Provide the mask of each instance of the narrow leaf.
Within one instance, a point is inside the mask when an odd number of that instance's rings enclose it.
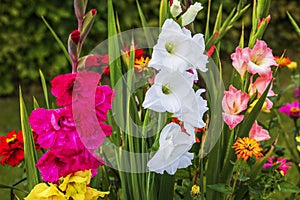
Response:
[[[43,92],[46,104],[47,109],[49,109],[49,102],[48,93],[47,86],[44,75],[43,74],[40,68],[39,72],[42,85]]]
[[[162,26],[164,22],[167,18],[168,4],[168,0],[161,0],[160,6],[159,17],[159,27],[163,27]]]
[[[295,29],[299,36],[300,36],[300,29],[297,23],[289,12],[287,10],[287,14],[291,23]]]
[[[209,188],[215,191],[226,194],[231,194],[232,190],[232,189],[229,185],[225,184],[215,184],[213,185],[208,185],[208,189]]]
[[[138,10],[139,14],[143,29],[144,29],[145,34],[148,46],[151,47],[155,46],[153,45],[155,44],[152,36],[151,33],[147,27],[148,27],[148,24],[146,20],[142,10],[138,1],[139,0],[136,0]]]
[[[279,192],[283,192],[296,193],[300,193],[300,188],[294,184],[287,182],[284,182],[280,183],[280,188]]]
[[[55,32],[52,28],[48,23],[44,17],[42,15],[41,17],[45,24],[52,34],[54,38],[58,44],[59,46],[62,50],[65,56],[70,63],[71,65],[72,63],[72,62],[69,55],[67,50],[60,39],[59,38]]]
[[[122,74],[121,66],[120,53],[119,43],[118,40],[116,26],[114,12],[112,1],[113,0],[108,0],[108,49],[110,68],[110,72],[111,84],[113,88],[118,80],[121,78]]]
[[[20,108],[20,112],[21,124],[24,142],[24,153],[25,159],[24,157],[26,170],[27,180],[27,186],[29,191],[37,184],[39,183],[39,174],[37,169],[35,165],[37,161],[37,153],[35,147],[34,141],[31,128],[28,122],[28,116],[25,104],[23,98],[22,94],[21,87],[19,88]]]

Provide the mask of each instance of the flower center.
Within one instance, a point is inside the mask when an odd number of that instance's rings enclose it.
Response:
[[[167,95],[171,93],[171,91],[168,86],[164,85],[162,87],[162,92]]]
[[[168,53],[173,54],[175,51],[175,44],[173,42],[169,41],[165,43],[165,47]]]
[[[16,139],[16,134],[13,134],[12,138],[7,138],[6,141],[7,144],[14,142]]]
[[[295,114],[300,112],[300,108],[296,107],[291,107],[290,110],[290,112]]]

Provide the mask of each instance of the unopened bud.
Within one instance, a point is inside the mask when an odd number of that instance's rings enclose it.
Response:
[[[193,22],[196,17],[196,16],[201,9],[203,8],[201,4],[202,3],[196,2],[195,4],[191,5],[188,9],[182,16],[182,26],[185,26]]]
[[[172,5],[170,0],[170,4],[171,6],[170,8],[170,12],[174,18],[178,16],[180,13],[181,15],[182,9],[180,3],[180,1],[179,0],[176,0],[172,1]]]
[[[80,39],[80,31],[76,30],[72,31],[72,33],[70,35],[71,40],[77,45],[79,43]]]

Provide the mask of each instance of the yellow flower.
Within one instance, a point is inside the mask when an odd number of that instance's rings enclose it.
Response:
[[[237,154],[237,158],[238,160],[242,158],[245,162],[253,155],[257,158],[255,159],[260,159],[258,158],[264,155],[261,153],[262,149],[260,146],[260,143],[255,140],[252,138],[245,137],[243,138],[238,138],[234,145],[231,147],[235,149],[235,153]]]
[[[83,199],[88,200],[96,200],[100,197],[102,198],[109,194],[109,191],[103,192],[104,191],[99,191],[93,188],[87,187],[86,189],[85,198]]]
[[[293,70],[297,68],[297,62],[293,62],[295,61],[292,62],[286,66],[290,69]]]
[[[138,59],[139,58],[135,59],[134,67],[138,72],[147,71],[148,69],[148,64],[150,60],[150,58],[148,57],[144,57],[142,56]]]
[[[266,100],[263,104],[262,108],[261,109],[262,112],[266,113],[270,113],[271,112],[270,109],[265,108],[267,107],[267,103]],[[258,101],[258,99],[257,99],[253,101],[254,102],[250,104],[248,110],[246,110],[250,113]]]
[[[59,185],[60,190],[65,191],[65,194],[67,198],[73,197],[71,198],[74,200],[80,200],[84,199],[86,191],[86,185],[90,183],[91,175],[91,170],[87,170],[83,171],[78,171],[72,174],[70,174],[60,180],[63,182]]]
[[[31,191],[30,193],[26,198],[25,196],[25,200],[67,200],[67,199],[62,192],[60,192],[55,184],[53,184],[49,183],[49,187],[46,183],[39,183],[41,184],[37,184]]]
[[[300,136],[297,136],[295,137],[296,141],[300,143]]]
[[[200,187],[198,185],[194,184],[191,189],[191,192],[192,196],[196,197],[200,195],[201,194],[200,189]]]

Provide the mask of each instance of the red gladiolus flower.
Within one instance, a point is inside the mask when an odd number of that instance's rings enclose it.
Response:
[[[1,159],[0,161],[2,165],[7,164],[13,166],[15,166],[21,163],[21,162],[24,158],[24,144],[23,140],[22,131],[19,131],[17,134],[15,130],[14,130],[10,132],[8,132],[7,136],[1,136],[0,139],[0,155]]]

